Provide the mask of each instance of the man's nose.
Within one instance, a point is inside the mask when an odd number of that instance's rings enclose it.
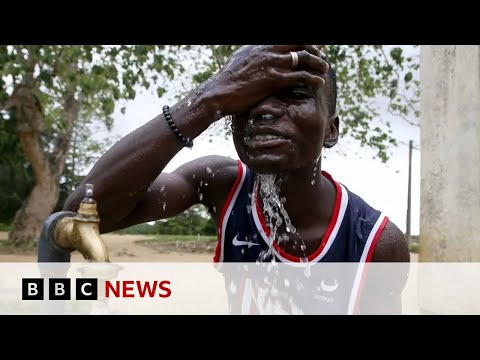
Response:
[[[249,118],[255,121],[271,121],[275,120],[283,115],[284,111],[279,101],[271,98],[268,98],[260,103],[250,111]]]

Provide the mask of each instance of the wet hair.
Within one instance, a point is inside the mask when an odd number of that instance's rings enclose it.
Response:
[[[333,116],[336,112],[337,92],[337,80],[335,71],[332,68],[331,64],[325,54],[322,54],[321,57],[324,60],[329,64],[329,70],[325,78],[326,80],[326,88],[327,96],[328,110],[329,116]]]

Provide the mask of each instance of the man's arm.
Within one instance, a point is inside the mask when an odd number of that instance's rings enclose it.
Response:
[[[235,160],[221,156],[206,156],[185,164],[173,172],[160,174],[148,189],[132,211],[125,217],[109,228],[103,228],[105,232],[128,227],[137,224],[164,218],[168,218],[181,213],[194,204],[202,204],[206,206],[215,221],[237,177],[238,164]]]
[[[182,148],[182,144],[172,131],[162,114],[120,140],[100,158],[83,182],[67,200],[63,210],[77,211],[87,183],[93,184],[95,189],[94,194],[101,220],[100,231],[105,232],[148,220],[174,215],[203,200],[196,196],[200,179],[194,179],[193,174],[206,168],[202,162],[195,162],[172,174],[162,174],[163,169]],[[235,115],[246,111],[266,97],[294,84],[317,86],[324,83],[322,76],[328,69],[328,64],[320,58],[318,49],[310,45],[267,45],[263,46],[244,46],[233,54],[223,69],[169,109],[171,116],[179,131],[186,137],[194,139],[214,122],[227,115]],[[299,68],[310,70],[291,70],[291,51],[299,51]],[[163,187],[167,188],[166,211],[161,200]],[[217,171],[230,173],[228,163],[216,167]],[[227,186],[230,178],[227,176],[222,186]],[[206,200],[212,200],[206,194]],[[219,176],[218,181],[223,179]]]
[[[363,314],[401,314],[402,309],[401,296],[403,290],[408,279],[410,256],[407,242],[403,233],[393,222],[389,221],[376,245],[372,259],[373,263],[368,265],[368,269],[365,286],[362,292],[360,311]]]

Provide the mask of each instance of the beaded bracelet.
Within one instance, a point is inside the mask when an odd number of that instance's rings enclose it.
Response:
[[[192,148],[193,146],[193,141],[183,135],[179,130],[173,120],[171,115],[169,111],[169,106],[164,104],[163,109],[163,113],[168,124],[172,130],[174,134],[182,143],[185,147]]]

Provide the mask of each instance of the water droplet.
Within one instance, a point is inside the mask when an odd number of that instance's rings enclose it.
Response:
[[[162,185],[160,190],[162,195],[165,195],[166,191],[166,186],[164,185]]]
[[[301,248],[302,251],[305,251],[306,249],[306,245],[305,244],[301,244],[300,248]]]
[[[211,174],[212,173],[212,169],[207,166],[205,169],[205,170],[207,174]]]
[[[287,279],[284,280],[285,287],[289,287],[289,280]]]
[[[251,214],[251,205],[246,205],[246,209],[248,214]]]
[[[245,252],[245,250],[242,246],[241,251],[240,249],[242,256]]]
[[[314,179],[311,181],[311,185],[314,185],[315,184],[315,180]]]
[[[165,212],[166,208],[166,202],[164,202],[163,205],[163,209]]]
[[[193,177],[193,178],[194,180],[196,176],[195,175],[194,173],[192,177]]]
[[[304,273],[305,277],[309,278],[311,276],[311,272],[310,265],[308,262],[305,267]]]
[[[237,288],[235,283],[233,282],[235,281],[231,281],[229,286],[229,290],[231,294],[236,294],[236,292]]]
[[[190,100],[187,104],[187,108],[188,107],[191,105],[191,101]]]
[[[203,180],[201,180],[200,183],[200,187],[204,186],[203,185]]]
[[[199,199],[201,202],[203,198],[203,194],[201,193],[199,193]]]
[[[286,225],[286,230],[289,234],[291,232],[290,228],[287,226]]]
[[[216,213],[216,206],[213,206],[212,209],[213,213]]]

